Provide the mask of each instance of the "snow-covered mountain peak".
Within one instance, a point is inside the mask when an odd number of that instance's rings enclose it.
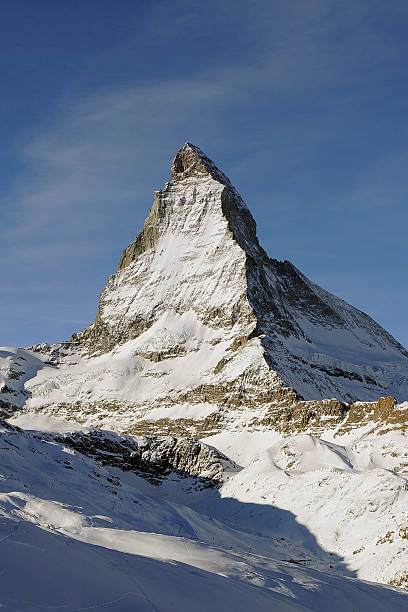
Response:
[[[166,182],[163,188],[154,192],[154,200],[142,231],[123,253],[118,266],[118,272],[128,266],[143,253],[154,249],[160,238],[173,243],[183,258],[183,252],[186,248],[186,244],[180,242],[178,235],[188,236],[190,249],[195,248],[196,253],[200,252],[203,242],[211,241],[215,249],[223,238],[223,234],[220,230],[229,230],[231,238],[245,250],[257,253],[260,249],[256,234],[256,224],[251,214],[240,196],[228,179],[205,154],[202,150],[187,142],[175,157],[171,166],[172,182]],[[200,253],[201,258],[210,256],[207,249]],[[201,236],[200,245],[196,242]]]
[[[49,607],[64,607],[61,591],[72,568],[79,567],[74,580],[80,586],[83,572],[78,562],[85,554],[86,568],[96,567],[95,593],[112,609],[207,610],[209,591],[217,609],[342,610],[402,610],[407,598],[393,591],[369,591],[356,577],[408,587],[406,552],[408,479],[407,444],[408,402],[396,403],[408,397],[408,352],[372,319],[310,281],[292,263],[269,258],[257,241],[255,221],[233,185],[200,149],[188,143],[176,154],[172,169],[172,181],[154,193],[154,202],[142,230],[125,252],[101,294],[97,318],[89,327],[72,336],[71,341],[22,349],[4,348],[0,351],[0,418],[1,453],[0,494],[0,540],[6,548],[7,576],[17,577],[9,585],[7,609],[33,610],[30,600],[42,601],[34,609],[45,609],[44,589],[53,584]],[[42,593],[31,593],[24,608],[14,600],[21,584],[38,585]],[[194,589],[210,576],[227,580],[217,592],[213,580],[200,598]],[[145,558],[162,564],[146,574],[155,578],[139,587]],[[117,594],[100,594],[101,585],[111,584],[118,575]],[[179,599],[194,576],[193,598]],[[96,608],[97,598],[67,607]],[[157,575],[169,577],[163,588],[157,589]],[[34,566],[43,580],[31,576]],[[167,595],[176,583],[177,596]],[[339,578],[345,572],[355,580]],[[121,582],[130,573],[132,583]],[[101,562],[100,551],[108,551]]]
[[[36,410],[64,411],[64,415],[135,433],[184,433],[205,435],[227,427],[274,426],[285,432],[311,427],[312,419],[318,429],[327,417],[338,427],[345,418],[350,423],[375,420],[377,398],[393,396],[402,402],[408,395],[408,352],[371,318],[311,282],[290,262],[271,259],[258,243],[255,221],[236,189],[210,159],[197,147],[188,143],[176,154],[172,167],[172,180],[154,193],[154,200],[143,229],[123,252],[117,270],[101,293],[98,312],[93,324],[72,336],[68,356],[59,350],[60,368],[50,354],[47,360],[55,366],[42,368],[35,377],[25,383],[24,391],[31,395],[25,404]],[[350,409],[351,401],[374,402],[363,409]],[[14,402],[6,382],[6,402]]]

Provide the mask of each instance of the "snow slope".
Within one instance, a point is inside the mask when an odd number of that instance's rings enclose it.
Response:
[[[343,558],[348,568],[352,569],[361,578],[408,587],[408,467],[407,436],[402,432],[391,431],[381,437],[372,434],[347,436],[341,445],[336,437],[329,441],[306,434],[278,439],[272,433],[264,432],[249,434],[220,434],[205,440],[240,462],[244,469],[231,477],[221,488],[222,496],[233,497],[247,503],[260,503],[288,510],[314,535],[322,549],[336,553]]]
[[[161,486],[155,487],[133,473],[99,463],[57,441],[60,432],[23,431],[3,422],[0,429],[0,543],[2,547],[2,583],[0,591],[0,604],[3,609],[28,611],[52,609],[81,610],[87,609],[104,610],[177,611],[191,609],[199,611],[233,609],[238,611],[251,609],[261,612],[273,609],[281,612],[365,610],[397,612],[408,604],[407,592],[358,580],[338,556],[324,551],[309,532],[296,522],[291,512],[220,495],[217,488],[199,490],[190,488],[194,480],[170,475]],[[71,430],[69,424],[51,421],[45,429]],[[34,427],[41,422],[26,417],[26,426]]]
[[[29,351],[24,349],[11,347],[0,347],[0,409],[12,413],[14,407],[22,407],[30,394],[25,388],[25,383],[36,376],[37,372],[45,367],[48,357],[36,352]]]

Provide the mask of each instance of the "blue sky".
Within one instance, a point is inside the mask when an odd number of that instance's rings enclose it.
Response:
[[[18,346],[63,339],[90,323],[96,314],[98,295],[119,260],[120,254],[140,229],[152,201],[152,192],[168,180],[171,159],[186,140],[200,146],[228,176],[247,202],[257,222],[260,241],[271,257],[290,260],[314,281],[372,316],[402,343],[408,347],[407,305],[408,85],[408,3],[404,1],[273,0],[263,1],[129,1],[85,0],[78,2],[3,0],[2,7],[0,54],[2,82],[1,111],[0,220],[2,267],[0,290],[0,344]]]

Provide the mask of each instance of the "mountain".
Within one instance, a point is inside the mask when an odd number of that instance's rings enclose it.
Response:
[[[40,345],[34,349],[56,367],[43,367],[24,387],[30,395],[26,407],[137,433],[172,431],[205,434],[236,422],[273,423],[283,428],[290,422],[310,420],[310,413],[340,421],[354,420],[363,407],[351,407],[353,401],[375,402],[379,397],[392,396],[401,401],[408,396],[408,352],[371,318],[312,283],[289,262],[270,259],[258,243],[254,219],[231,182],[199,148],[187,143],[175,156],[171,169],[172,181],[154,193],[154,202],[141,232],[122,255],[117,270],[101,293],[97,317],[92,325],[72,336],[70,343],[52,347]],[[373,413],[375,405],[368,403],[364,418]]]
[[[254,219],[227,177],[196,147],[186,143],[172,163],[172,182],[156,193],[143,230],[121,256],[118,269],[101,294],[96,322],[64,342],[27,348],[0,348],[0,535],[6,579],[0,598],[0,606],[7,610],[79,609],[146,610],[269,610],[297,612],[403,610],[408,596],[400,589],[370,584],[366,580],[408,588],[407,538],[408,464],[408,355],[402,346],[366,315],[312,283],[290,263],[270,259],[258,243]]]

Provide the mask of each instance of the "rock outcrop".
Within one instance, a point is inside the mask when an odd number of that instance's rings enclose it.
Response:
[[[95,460],[102,465],[109,465],[125,471],[131,471],[146,479],[152,484],[159,485],[170,476],[182,478],[197,478],[196,487],[216,487],[221,485],[224,480],[225,473],[233,473],[239,469],[234,462],[218,451],[201,442],[186,438],[164,437],[158,438],[146,437],[139,438],[118,436],[110,432],[95,430],[88,432],[77,432],[56,436],[55,440]]]

